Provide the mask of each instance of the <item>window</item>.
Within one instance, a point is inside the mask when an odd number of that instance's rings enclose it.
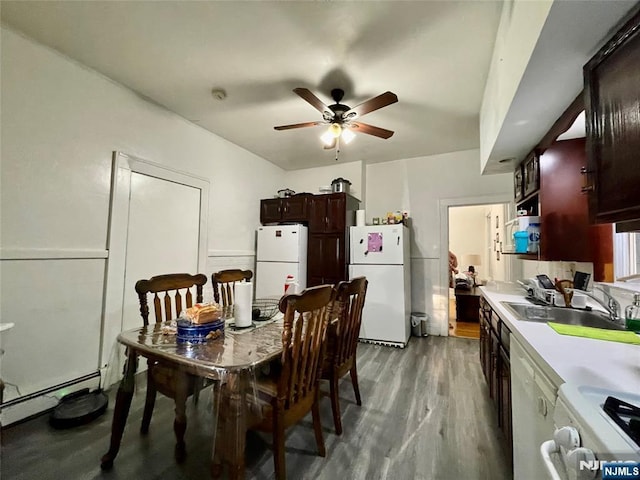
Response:
[[[614,277],[617,279],[640,274],[640,232],[630,232],[626,233],[614,233]]]

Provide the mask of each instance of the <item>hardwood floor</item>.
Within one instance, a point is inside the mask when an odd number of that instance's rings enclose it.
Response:
[[[449,336],[466,338],[479,339],[480,337],[480,326],[479,322],[460,322],[456,320],[456,306],[455,299],[451,298],[449,300]]]
[[[340,438],[334,434],[329,397],[321,400],[321,411],[327,454],[325,458],[318,457],[310,416],[286,433],[286,463],[288,479],[437,480],[493,480],[512,479],[503,450],[495,413],[479,366],[478,341],[431,336],[424,338],[412,337],[406,350],[360,343],[358,350],[358,369],[363,406],[357,407],[348,377],[342,380],[340,390],[344,432]],[[107,413],[91,424],[68,430],[55,430],[49,427],[46,415],[2,430],[0,477],[14,480],[87,479],[149,480],[154,479],[209,479],[210,439],[210,390],[202,391],[198,405],[188,401],[187,458],[183,465],[174,462],[173,403],[159,394],[148,437],[142,437],[139,433],[144,397],[144,377],[140,376],[121,450],[110,472],[100,471],[100,458],[108,448],[115,387],[110,393],[110,404]],[[249,432],[247,442],[247,479],[266,480],[274,477],[270,436]]]

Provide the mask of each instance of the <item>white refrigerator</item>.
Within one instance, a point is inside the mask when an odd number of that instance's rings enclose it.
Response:
[[[410,334],[411,287],[410,282],[410,232],[405,225],[392,225],[360,226],[350,227],[350,255],[349,278],[364,276],[368,279],[368,288],[362,316],[360,339],[367,341],[395,346],[404,347],[408,341]]]
[[[288,275],[294,275],[299,290],[306,288],[307,266],[307,244],[308,228],[303,225],[279,225],[260,227],[257,232],[257,244],[256,285],[255,298],[263,298],[284,295],[284,285]]]

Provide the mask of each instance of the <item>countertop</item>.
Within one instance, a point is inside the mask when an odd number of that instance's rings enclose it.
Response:
[[[509,302],[528,303],[524,296],[524,291],[516,284],[498,282],[494,285],[479,287],[482,294],[536,363],[557,387],[566,382],[578,385],[586,385],[620,391],[635,393],[640,392],[640,346],[628,344],[562,335],[557,333],[545,323],[539,323],[518,320],[501,302]],[[594,302],[588,302],[594,310],[603,310]]]

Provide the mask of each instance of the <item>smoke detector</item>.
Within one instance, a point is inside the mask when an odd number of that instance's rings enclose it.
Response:
[[[225,90],[220,88],[214,88],[211,92],[213,98],[220,101],[224,100],[227,96],[227,94]]]

